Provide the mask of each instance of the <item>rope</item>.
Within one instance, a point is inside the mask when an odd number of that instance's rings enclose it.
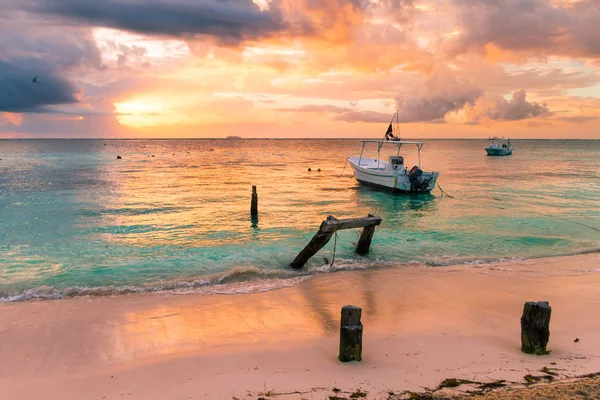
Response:
[[[334,245],[332,259],[330,266],[333,266],[335,259],[336,248],[338,236],[337,232],[337,228],[335,232],[334,231],[335,236],[334,241]]]
[[[346,157],[346,161],[343,168],[342,172],[338,177],[338,178],[342,177],[346,167],[348,159]]]
[[[437,185],[440,190],[442,195],[441,197],[443,197],[445,195],[450,198],[454,198],[454,197],[446,193],[439,184],[439,183],[436,182]]]

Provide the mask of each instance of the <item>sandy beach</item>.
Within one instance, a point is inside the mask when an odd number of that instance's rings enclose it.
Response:
[[[600,282],[600,253],[574,256],[509,262],[486,265],[353,271],[319,275],[290,288],[249,295],[189,294],[144,294],[109,297],[79,297],[71,299],[0,304],[0,391],[3,399],[194,399],[256,399],[262,397],[322,399],[334,394],[334,388],[349,394],[360,388],[370,399],[388,398],[389,392],[418,391],[435,387],[447,377],[483,382],[503,379],[510,383],[523,383],[525,375],[539,376],[543,367],[553,368],[559,380],[600,371],[600,322],[598,289]],[[520,353],[520,318],[524,301],[548,300],[552,308],[549,356],[533,356]],[[341,363],[337,361],[340,308],[349,303],[363,308],[364,339],[363,362]]]

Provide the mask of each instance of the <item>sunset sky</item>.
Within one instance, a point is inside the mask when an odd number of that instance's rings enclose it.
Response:
[[[0,137],[151,137],[156,138],[237,136],[241,137],[382,137],[398,105],[402,137],[485,137],[493,135],[536,138],[600,138],[600,0],[94,0],[0,0]]]

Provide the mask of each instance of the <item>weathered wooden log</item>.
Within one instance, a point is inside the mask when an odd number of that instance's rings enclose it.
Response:
[[[521,332],[522,352],[530,354],[538,354],[536,355],[548,354],[546,347],[550,336],[549,326],[551,314],[551,308],[546,300],[539,302],[526,302],[521,319]]]
[[[381,224],[382,218],[370,215],[368,217],[360,218],[339,219],[329,216],[327,220],[322,223],[320,229],[324,232],[355,228],[358,228],[370,226],[376,226]]]
[[[375,225],[371,225],[373,226],[368,226],[363,228],[361,235],[358,241],[356,249],[356,253],[360,255],[368,254],[370,249],[371,242],[375,231]]]
[[[258,198],[256,186],[252,186],[252,191],[251,210],[251,215],[253,216],[258,215]]]
[[[362,310],[358,307],[350,305],[347,305],[342,307],[341,314],[340,340],[339,353],[338,359],[342,362],[357,361],[362,361],[362,342],[363,326],[360,320]]]
[[[362,218],[338,219],[332,216],[328,216],[326,220],[322,222],[316,235],[312,238],[310,242],[297,256],[291,264],[292,268],[302,268],[311,257],[328,243],[334,233],[339,230],[363,227],[364,229],[358,244],[357,249],[357,254],[364,254],[368,253],[370,245],[373,235],[375,226],[380,225],[382,218],[370,215],[368,217]],[[366,229],[372,226],[372,229]]]
[[[308,245],[300,252],[291,264],[291,267],[296,268],[302,268],[310,258],[326,245],[334,234],[335,230],[330,230],[324,231],[323,226],[331,220],[336,220],[333,216],[328,216],[327,220],[322,223],[320,228],[316,235],[312,238]]]

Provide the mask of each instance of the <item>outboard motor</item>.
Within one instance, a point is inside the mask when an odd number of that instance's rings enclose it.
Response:
[[[426,190],[430,180],[424,181],[422,177],[423,171],[417,166],[413,166],[409,172],[408,176],[411,187],[411,191],[421,192]]]

